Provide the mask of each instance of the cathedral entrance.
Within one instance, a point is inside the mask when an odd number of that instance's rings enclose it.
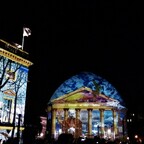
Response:
[[[82,132],[82,123],[80,119],[76,118],[76,113],[74,109],[70,109],[69,108],[67,117],[63,119],[62,116],[63,115],[57,115],[57,120],[60,125],[62,132],[63,133],[69,133],[73,134],[76,139],[77,137],[81,136]]]

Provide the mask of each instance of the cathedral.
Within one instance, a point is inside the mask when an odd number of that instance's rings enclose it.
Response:
[[[76,139],[81,136],[85,136],[90,137],[99,136],[106,139],[113,139],[122,137],[127,134],[126,122],[125,121],[127,109],[125,106],[125,104],[117,90],[108,81],[97,75],[93,73],[89,72],[82,72],[73,76],[60,85],[53,94],[48,104],[48,109],[47,107],[48,114],[48,118],[51,136],[56,139],[61,133],[72,133]]]

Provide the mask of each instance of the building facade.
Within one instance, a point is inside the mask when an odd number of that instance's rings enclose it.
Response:
[[[18,124],[19,116],[21,116],[20,122],[20,126],[23,127],[24,125],[25,108],[26,100],[27,85],[28,79],[29,65],[30,67],[33,63],[28,60],[28,53],[3,40],[0,39],[0,131],[5,131],[7,132],[11,130],[13,125],[17,126]]]
[[[67,80],[62,84],[60,86],[54,93],[51,98],[48,104],[48,120],[51,121],[51,136],[56,138],[62,133],[72,133],[75,138],[85,135],[89,137],[98,136],[102,138],[109,139],[109,138],[113,139],[122,137],[127,135],[126,123],[125,122],[126,114],[127,110],[122,99],[116,89],[104,79],[92,73],[87,72],[83,72]]]

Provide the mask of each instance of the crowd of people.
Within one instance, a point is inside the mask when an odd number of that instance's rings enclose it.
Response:
[[[24,137],[22,142],[21,142],[16,138],[11,139],[10,137],[7,141],[3,141],[2,143],[1,142],[0,140],[0,144],[139,144],[144,144],[144,141],[137,139],[130,140],[122,139],[117,139],[113,140],[109,139],[107,140],[103,138],[101,138],[98,136],[94,136],[93,138],[89,138],[85,137],[84,139],[84,137],[74,138],[73,134],[69,133],[64,133],[60,134],[58,138],[56,139],[48,137],[50,136],[45,136],[45,138],[43,139],[38,139],[32,136],[30,132],[28,136],[27,134],[27,137]]]
[[[56,139],[46,139],[48,138],[41,140],[43,139],[39,140],[36,140],[38,141],[34,144],[144,144],[144,141],[137,139],[130,140],[124,139],[116,139],[114,140],[101,138],[99,136],[95,136],[92,138],[87,138],[86,136],[85,140],[83,137],[76,138],[75,139],[71,133],[63,133],[59,135],[58,139],[54,140]]]

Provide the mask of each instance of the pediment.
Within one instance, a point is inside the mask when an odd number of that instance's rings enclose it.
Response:
[[[114,99],[102,94],[95,95],[94,93],[95,92],[91,90],[91,89],[87,87],[83,87],[81,88],[80,88],[72,92],[62,96],[51,101],[53,104],[56,103],[70,103],[68,104],[73,103],[93,103],[97,104],[97,103],[101,105],[113,106],[114,105],[116,106],[119,102],[115,99]]]
[[[5,94],[11,96],[15,96],[16,94],[13,90],[9,89],[2,92]]]

